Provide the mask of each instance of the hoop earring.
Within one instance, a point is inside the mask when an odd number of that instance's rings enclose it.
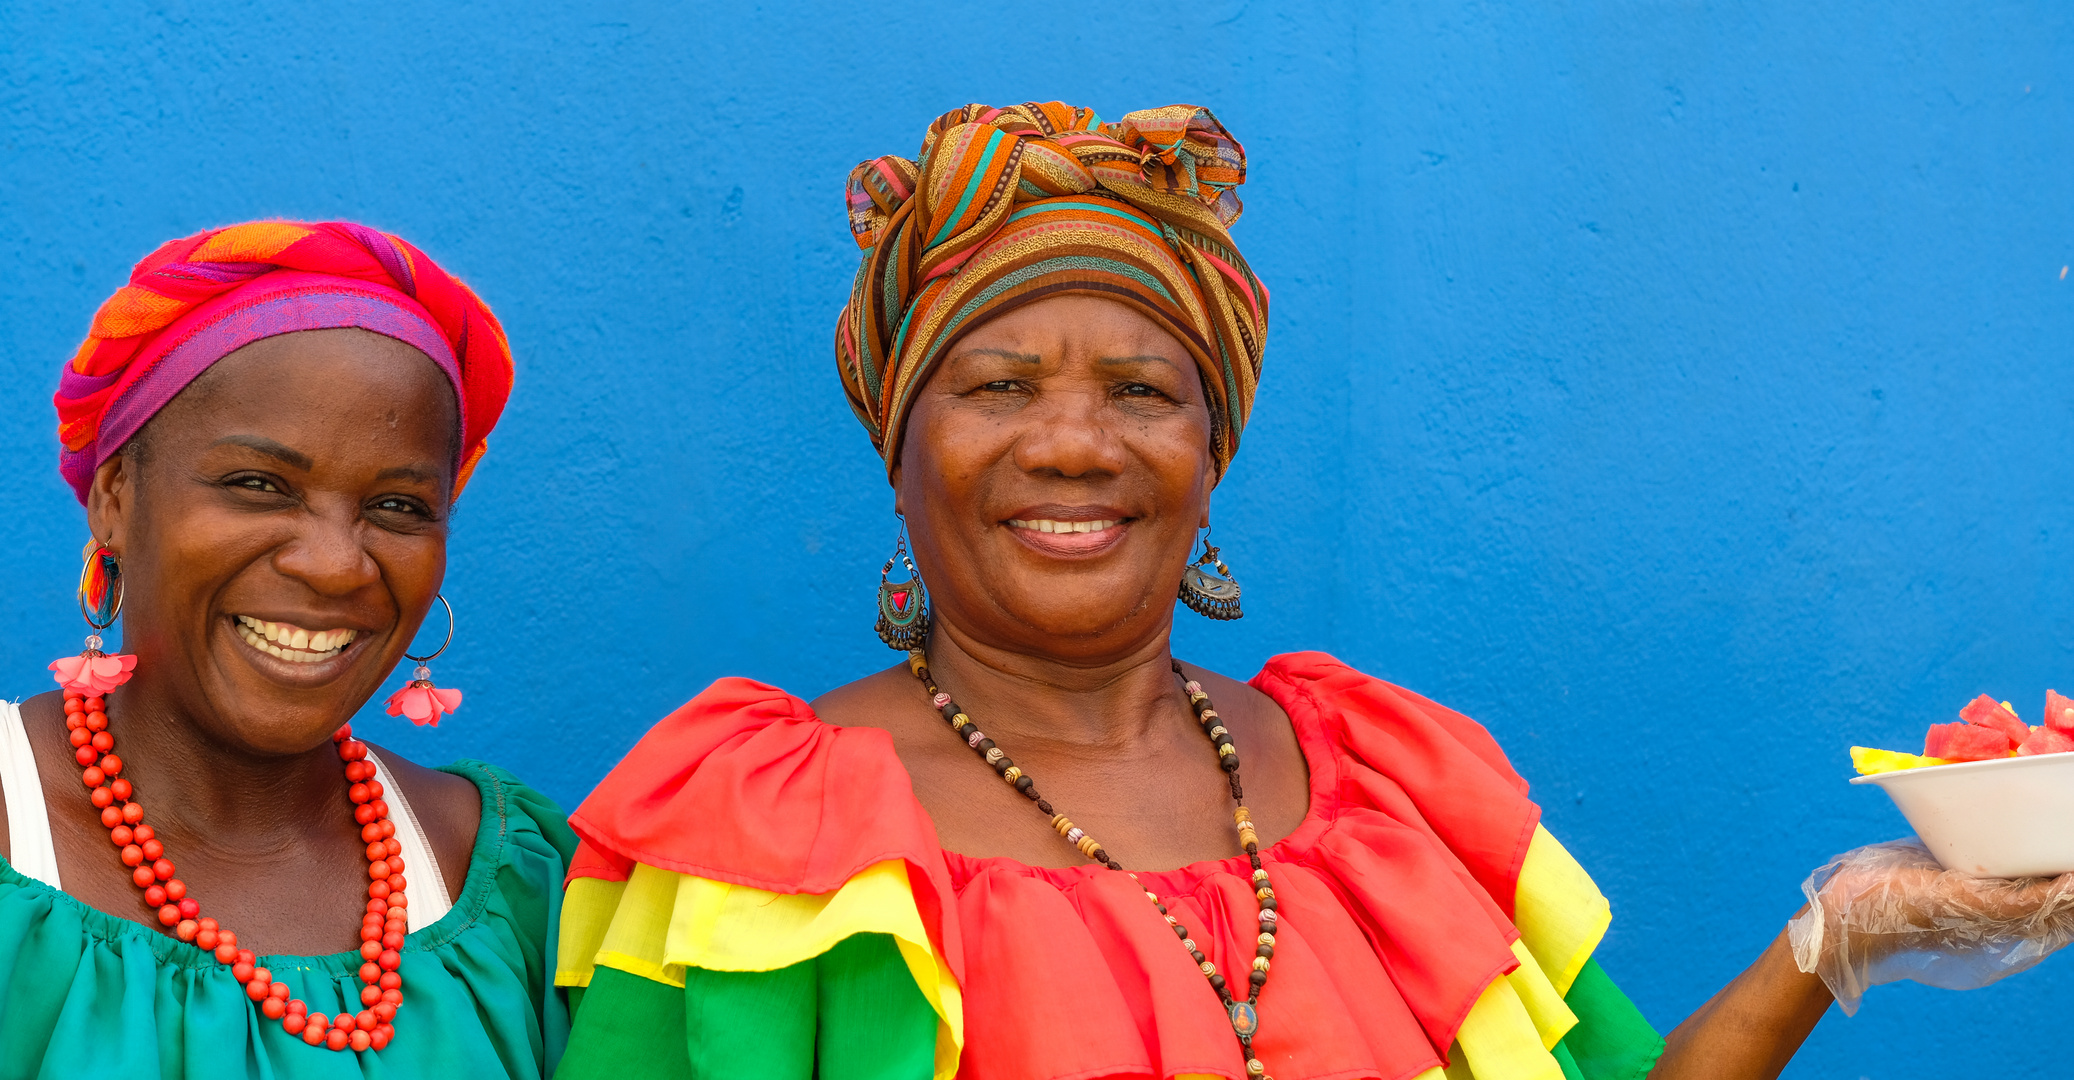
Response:
[[[404,657],[417,663],[413,679],[387,700],[388,715],[406,717],[419,726],[437,726],[440,716],[457,711],[464,697],[459,689],[435,687],[430,677],[429,662],[441,655],[451,642],[454,634],[454,613],[450,602],[441,593],[435,597],[446,610],[448,629],[442,644],[430,654],[419,656],[405,652]]]
[[[81,613],[94,632],[87,636],[82,654],[58,658],[47,666],[63,689],[97,697],[127,682],[137,663],[137,656],[103,654],[100,632],[114,624],[122,608],[123,593],[119,558],[91,536],[82,551],[84,563],[79,580],[78,595]]]
[[[892,649],[905,652],[922,647],[929,634],[930,617],[926,592],[918,570],[908,554],[905,520],[903,516],[895,552],[883,565],[878,596],[878,617],[875,629],[881,640]],[[906,581],[890,581],[890,575],[897,562],[903,564],[908,575]]]
[[[81,612],[86,621],[96,632],[107,629],[114,624],[121,611],[123,596],[120,560],[96,539],[90,539],[82,551],[84,562],[79,580],[78,595]]]
[[[1178,596],[1189,608],[1209,618],[1222,621],[1236,620],[1242,617],[1240,586],[1233,577],[1229,568],[1219,557],[1219,549],[1209,543],[1209,531],[1206,527],[1203,537],[1203,552],[1194,564],[1184,569]],[[1215,567],[1215,575],[1205,572],[1203,567]]]

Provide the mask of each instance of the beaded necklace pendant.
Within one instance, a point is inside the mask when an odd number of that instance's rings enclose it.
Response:
[[[1245,1060],[1249,1080],[1271,1080],[1251,1044],[1259,1028],[1258,1001],[1268,977],[1279,923],[1278,903],[1260,855],[1257,834],[1244,801],[1236,747],[1199,682],[1188,680],[1177,661],[1171,663],[1200,725],[1216,751],[1220,768],[1226,773],[1235,806],[1233,818],[1241,845],[1249,861],[1258,909],[1258,936],[1243,998],[1234,995],[1230,985],[1156,893],[1139,888],[1176,935],[1225,1008]],[[1051,828],[1086,857],[1137,882],[1137,875],[1126,871],[1096,839],[1071,822],[1037,792],[1034,781],[970,719],[930,677],[925,650],[918,648],[909,651],[909,670],[925,686],[933,705],[953,731],[1006,781],[1050,819]]]
[[[1255,1005],[1249,1002],[1233,1002],[1229,1007],[1229,1013],[1234,1030],[1242,1038],[1250,1039],[1258,1029],[1258,1014]]]

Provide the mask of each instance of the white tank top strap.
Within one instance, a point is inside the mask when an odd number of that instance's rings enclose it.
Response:
[[[452,902],[442,871],[424,835],[423,830],[402,789],[378,753],[370,748],[368,760],[375,764],[376,778],[383,787],[383,799],[390,805],[390,819],[396,827],[395,837],[401,847],[400,856],[405,864],[409,905],[406,910],[408,930],[415,932],[431,925],[451,910]]]
[[[5,798],[10,850],[9,861],[17,871],[56,889],[62,889],[47,810],[33,750],[17,703],[0,701],[0,795]]]

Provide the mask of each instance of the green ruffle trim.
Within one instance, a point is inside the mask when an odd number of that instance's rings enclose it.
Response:
[[[1664,1041],[1594,959],[1585,964],[1563,1000],[1579,1020],[1552,1051],[1567,1080],[1639,1080],[1647,1075],[1664,1049]]]
[[[918,988],[891,935],[855,934],[815,958],[772,972],[722,972],[686,967],[683,989],[601,965],[587,988],[570,992],[575,1025],[556,1080],[623,1080],[634,1075],[657,1078],[749,1076],[769,1080],[931,1080],[939,1019]]]

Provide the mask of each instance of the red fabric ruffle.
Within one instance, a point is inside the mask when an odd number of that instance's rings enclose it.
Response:
[[[876,861],[905,860],[924,921],[963,990],[966,1039],[960,1074],[975,1078],[1171,1077],[1185,1072],[1244,1076],[1236,1041],[1213,992],[1131,880],[1092,865],[1058,870],[944,852],[884,731],[823,725],[803,701],[761,683],[726,678],[656,725],[570,819],[585,842],[570,875],[622,879],[634,862],[778,892],[827,893]],[[1510,906],[1539,811],[1492,738],[1474,721],[1315,652],[1275,657],[1252,682],[1288,713],[1310,768],[1311,807],[1299,829],[1264,852],[1283,914],[1255,1050],[1280,1080],[1412,1076],[1440,1064],[1462,1020],[1491,979],[1514,968]],[[1220,971],[1244,971],[1250,962],[1256,910],[1245,860],[1232,858],[1137,876],[1162,897]]]

